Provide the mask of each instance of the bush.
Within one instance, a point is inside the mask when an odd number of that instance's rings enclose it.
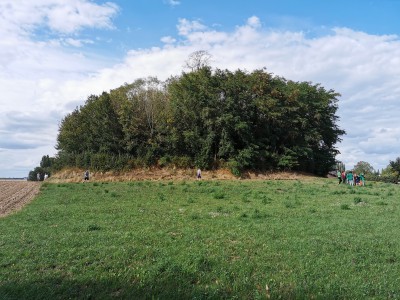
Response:
[[[225,194],[224,192],[219,190],[220,191],[216,191],[213,195],[214,199],[223,199],[225,198]]]
[[[242,169],[240,168],[240,164],[235,160],[229,160],[227,164],[228,167],[231,172],[234,176],[239,177],[242,175]]]
[[[112,169],[111,158],[108,154],[104,153],[96,153],[91,155],[91,169],[98,171],[108,171]]]
[[[161,167],[166,167],[170,165],[171,163],[171,156],[167,155],[162,157],[158,160],[158,165]]]
[[[389,183],[397,183],[397,176],[393,174],[387,175],[367,174],[369,175],[367,176],[366,177],[366,181],[375,181]]]
[[[341,204],[340,208],[343,210],[350,210],[350,208],[348,204]]]
[[[123,155],[119,154],[121,155],[114,156],[113,163],[113,167],[114,169],[119,171],[128,169],[129,163],[129,162],[131,159],[132,158],[128,155]]]
[[[172,157],[171,161],[174,166],[178,168],[193,168],[194,166],[193,161],[190,157],[186,156],[176,156]]]

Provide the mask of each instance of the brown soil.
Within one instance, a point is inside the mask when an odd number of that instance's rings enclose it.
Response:
[[[137,169],[125,172],[91,172],[90,177],[90,181],[108,181],[112,182],[119,181],[158,180],[156,181],[169,180],[196,180],[196,170],[192,169],[170,169],[151,168],[147,169]],[[283,180],[288,180],[311,179],[316,177],[309,174],[294,172],[266,172],[262,173],[250,172],[243,174],[242,178],[236,178],[229,170],[223,169],[218,170],[208,171],[202,171],[202,179],[205,180]],[[83,182],[84,170],[76,169],[66,169],[52,175],[49,179],[50,182]]]
[[[18,181],[6,180],[4,181],[0,181],[0,217],[3,217],[9,214],[22,208],[26,204],[32,200],[38,193],[40,188],[40,182],[24,181]]]

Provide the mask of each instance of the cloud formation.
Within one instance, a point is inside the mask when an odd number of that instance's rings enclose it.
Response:
[[[34,1],[22,0],[20,1],[0,1],[0,75],[0,89],[2,96],[0,111],[0,176],[26,176],[30,169],[38,165],[42,156],[48,154],[53,155],[55,151],[54,147],[58,123],[68,110],[68,103],[78,100],[82,101],[82,96],[74,97],[74,93],[63,86],[70,80],[81,80],[105,66],[103,61],[93,59],[80,52],[71,51],[69,47],[77,48],[95,42],[91,40],[77,38],[76,35],[85,28],[113,29],[112,18],[116,16],[119,9],[115,4],[109,3],[98,5],[86,0],[65,1],[59,0],[40,0]]]
[[[309,37],[304,32],[286,31],[263,27],[261,20],[256,16],[250,16],[246,22],[229,32],[215,30],[198,20],[178,19],[176,36],[159,37],[163,44],[159,47],[129,50],[120,63],[112,65],[79,52],[71,51],[70,45],[77,49],[92,41],[81,39],[77,33],[85,27],[113,28],[112,19],[118,12],[118,7],[111,3],[96,6],[97,13],[91,13],[93,2],[78,0],[65,5],[65,1],[49,1],[36,1],[35,7],[40,13],[25,19],[27,9],[10,9],[0,5],[0,11],[8,10],[14,17],[1,18],[0,31],[8,37],[0,42],[0,87],[3,99],[0,111],[0,168],[5,172],[18,171],[20,176],[26,176],[28,171],[38,164],[42,155],[54,155],[58,124],[64,116],[76,106],[81,105],[90,94],[99,94],[141,77],[154,76],[164,79],[181,73],[190,54],[201,49],[211,54],[213,67],[232,70],[241,69],[249,71],[266,67],[268,72],[296,81],[309,81],[320,84],[327,89],[332,89],[341,94],[338,114],[340,118],[339,125],[348,133],[338,147],[341,153],[338,157],[349,168],[361,160],[371,163],[375,169],[386,167],[389,162],[399,156],[400,140],[396,121],[400,112],[398,101],[400,97],[400,41],[397,35],[372,35],[346,28],[332,28],[328,34]],[[61,33],[46,40],[37,41],[32,34],[41,26],[46,26],[52,31]],[[62,26],[62,21],[56,22],[52,16],[61,16],[60,11],[66,12],[66,21],[74,23]],[[23,20],[21,24],[16,26],[18,20]]]
[[[87,0],[64,1],[62,0],[43,0],[39,1],[23,0],[18,1],[4,1],[0,2],[0,25],[1,31],[7,33],[7,36],[26,36],[41,28],[45,27],[54,32],[65,34],[75,33],[83,28],[113,28],[112,18],[118,11],[118,6],[110,2],[100,5],[91,2]]]

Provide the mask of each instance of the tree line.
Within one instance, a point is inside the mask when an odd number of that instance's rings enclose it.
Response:
[[[93,170],[120,170],[148,166],[198,167],[205,169],[228,168],[238,177],[245,170],[294,170],[324,175],[335,167],[338,150],[335,146],[345,132],[337,126],[338,93],[333,90],[327,90],[319,84],[292,81],[269,73],[264,69],[248,72],[241,70],[234,71],[215,69],[203,65],[162,82],[154,77],[140,79],[99,95],[90,95],[84,104],[65,116],[60,124],[56,147],[58,153],[51,161],[51,170],[58,170],[65,167],[89,168]]]
[[[368,162],[362,161],[357,162],[351,170],[354,174],[364,174],[368,181],[380,181],[388,183],[398,183],[400,179],[400,156],[393,161],[390,161],[386,168],[384,168],[380,171],[381,170],[375,170]],[[342,172],[350,171],[346,169],[345,165],[342,162],[338,161],[336,165],[336,169]]]

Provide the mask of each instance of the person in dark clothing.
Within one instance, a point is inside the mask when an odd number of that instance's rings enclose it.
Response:
[[[88,181],[89,179],[89,172],[87,169],[84,174],[84,181]]]

